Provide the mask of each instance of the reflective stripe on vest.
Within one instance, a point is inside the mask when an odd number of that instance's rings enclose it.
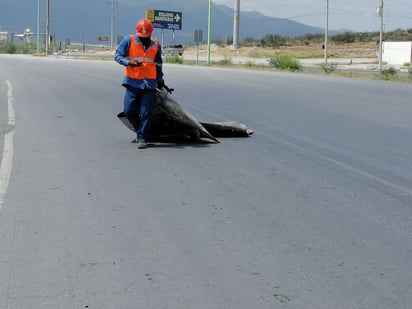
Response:
[[[128,60],[136,60],[142,63],[142,66],[138,67],[134,66],[127,66],[125,70],[125,74],[127,77],[139,80],[148,79],[156,80],[156,67],[155,58],[158,51],[158,41],[156,38],[154,41],[155,45],[151,43],[151,46],[145,52],[143,46],[140,41],[136,42],[135,36],[131,34],[130,39],[130,45],[128,55]]]

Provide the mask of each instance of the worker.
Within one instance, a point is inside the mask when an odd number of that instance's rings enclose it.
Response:
[[[163,77],[161,51],[161,46],[156,39],[152,41],[151,36],[154,28],[151,22],[147,19],[141,19],[137,22],[136,29],[136,34],[124,37],[118,46],[115,53],[115,61],[121,65],[125,66],[125,75],[122,85],[126,88],[124,98],[124,112],[127,118],[133,126],[137,134],[136,138],[132,142],[137,143],[139,149],[143,149],[148,147],[147,140],[149,136],[152,115],[156,99],[156,88],[161,89],[165,87]]]

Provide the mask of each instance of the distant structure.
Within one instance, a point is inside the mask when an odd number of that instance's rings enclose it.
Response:
[[[412,41],[400,42],[392,42],[384,41],[382,49],[383,53],[382,54],[382,61],[389,64],[398,65],[402,65],[406,63],[412,63]]]
[[[24,30],[23,33],[19,34],[13,34],[13,37],[17,37],[23,39],[27,39],[25,40],[30,41],[30,36],[34,35],[35,33],[31,31],[32,30],[28,28]]]
[[[9,42],[9,33],[6,31],[0,31],[0,43]]]

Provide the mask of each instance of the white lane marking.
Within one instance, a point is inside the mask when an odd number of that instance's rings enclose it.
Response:
[[[13,145],[14,133],[15,117],[15,113],[13,105],[13,89],[11,83],[8,81],[6,81],[8,88],[7,96],[8,98],[8,126],[11,127],[6,133],[4,137],[3,153],[0,159],[0,212],[4,202],[5,198],[8,188],[11,175],[13,159]]]
[[[302,152],[304,152],[322,159],[342,168],[350,171],[356,174],[358,174],[370,179],[376,182],[387,186],[398,191],[405,195],[412,196],[412,189],[397,184],[378,176],[374,175],[362,170],[343,162],[337,160],[330,157],[295,144],[284,140],[280,138],[278,138],[265,134],[261,134],[273,140],[288,146],[296,149]]]

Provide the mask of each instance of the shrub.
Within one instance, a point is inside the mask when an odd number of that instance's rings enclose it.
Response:
[[[388,80],[397,75],[397,72],[395,68],[391,67],[390,67],[386,69],[383,69],[381,72],[381,76],[382,76],[384,80]]]
[[[0,44],[0,53],[11,54],[15,54],[17,50],[16,45],[11,43],[3,43],[5,44]]]
[[[232,62],[231,58],[227,58],[225,55],[224,59],[217,61],[213,62],[214,64],[226,66],[227,65],[231,65],[232,63]]]
[[[281,36],[277,34],[269,34],[265,36],[264,36],[261,41],[262,46],[270,47],[275,48],[279,48],[280,46],[284,46],[286,42],[286,38]]]
[[[181,56],[177,55],[171,55],[173,56],[168,56],[164,58],[164,62],[167,63],[182,64],[183,62],[183,58]]]
[[[331,37],[331,40],[337,43],[351,43],[355,42],[355,35],[351,32],[345,32],[342,34],[338,34],[334,36]]]
[[[36,44],[32,43],[23,42],[19,43],[12,43],[6,42],[4,43],[0,43],[0,53],[13,54],[32,54],[36,52]]]
[[[295,59],[294,59],[287,55],[278,55],[269,59],[269,64],[274,67],[283,70],[287,70],[295,72],[296,71],[301,71],[301,66],[299,62]]]
[[[337,67],[337,64],[335,63],[328,64],[324,63],[326,64],[321,64],[320,66],[324,71],[325,73],[329,74],[334,72]]]

